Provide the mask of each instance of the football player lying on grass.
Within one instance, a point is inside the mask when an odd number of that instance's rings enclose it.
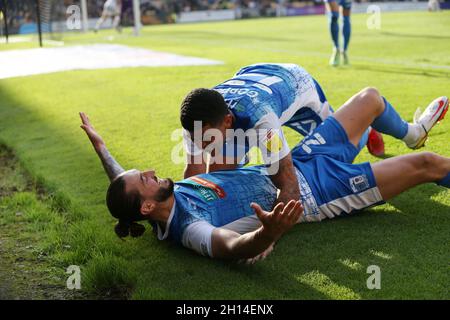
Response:
[[[326,120],[292,150],[292,158],[302,194],[299,199],[279,204],[271,211],[272,205],[277,196],[277,190],[262,165],[197,175],[175,183],[170,178],[158,178],[154,170],[142,171],[134,169],[125,171],[108,152],[102,138],[97,134],[84,113],[80,113],[82,125],[102,162],[111,183],[107,191],[106,200],[109,211],[118,221],[114,231],[120,237],[142,235],[146,228],[139,221],[147,220],[152,224],[160,240],[169,238],[204,255],[216,258],[255,261],[265,257],[271,250],[274,243],[296,223],[306,221],[318,221],[378,205],[417,185],[432,182],[450,189],[450,158],[427,152],[399,156],[373,163],[351,164],[361,149],[360,140],[365,131],[385,110],[386,103],[375,89],[368,88],[353,96],[331,117]],[[448,99],[443,97],[433,101],[423,115],[422,124],[427,132],[443,117],[448,109]]]
[[[284,64],[266,63],[252,65],[241,68],[231,79],[227,80],[211,89],[201,88],[192,90],[182,102],[180,116],[187,158],[184,178],[208,172],[235,169],[248,162],[248,152],[254,147],[259,147],[272,182],[280,191],[274,205],[280,202],[286,203],[300,198],[299,183],[290,150],[283,133],[282,127],[287,126],[304,136],[308,135],[328,117],[334,113],[319,83],[303,68],[294,64]],[[415,123],[408,123],[402,119],[389,102],[383,97],[385,107],[383,113],[377,116],[360,141],[361,147],[367,144],[369,152],[376,156],[384,156],[384,142],[380,132],[404,141],[409,148],[414,149],[422,147],[427,134],[422,122],[430,119],[416,113]],[[214,131],[215,135],[210,137],[205,133]]]

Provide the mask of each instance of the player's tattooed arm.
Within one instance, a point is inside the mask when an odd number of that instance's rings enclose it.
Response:
[[[287,203],[291,200],[300,200],[300,190],[299,185],[294,166],[293,166],[291,153],[290,153],[273,166],[272,164],[272,168],[275,172],[270,177],[275,186],[280,190],[279,196],[274,204],[274,208],[278,203]],[[271,169],[269,167],[269,173],[271,173]]]
[[[118,175],[125,171],[109,152],[103,140],[91,124],[88,117],[85,113],[81,112],[80,117],[82,121],[82,125],[80,127],[85,131],[95,150],[101,161],[105,171],[110,181],[114,180]]]
[[[96,148],[96,151],[99,157],[100,158],[105,171],[110,181],[113,181],[117,176],[125,171],[120,165],[114,158],[107,149],[105,145],[104,145],[97,150]]]

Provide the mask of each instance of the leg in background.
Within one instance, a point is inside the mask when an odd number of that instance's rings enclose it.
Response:
[[[349,9],[343,8],[343,30],[342,28],[343,34],[344,43],[343,46],[343,53],[342,51],[343,61],[344,65],[348,65],[349,61],[347,51],[350,40],[351,34],[351,23],[350,18],[351,10],[352,9],[348,8]]]
[[[104,14],[102,14],[102,15],[98,20],[95,27],[94,31],[96,32],[98,31],[100,27],[104,22],[107,18],[108,17]]]
[[[339,47],[340,49],[339,42],[339,7],[335,0],[331,1],[327,1],[326,5],[329,17],[329,27],[332,40],[334,49],[333,48],[333,53],[330,59],[330,65],[336,66],[339,65],[340,56]]]
[[[113,19],[113,28],[115,28],[119,33],[121,30],[120,25],[120,21],[121,17],[120,14],[116,14]]]
[[[337,50],[339,50],[339,11],[330,11],[329,14],[329,24],[330,32],[334,47]]]

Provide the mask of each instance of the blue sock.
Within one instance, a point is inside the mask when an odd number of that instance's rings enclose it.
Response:
[[[394,137],[398,139],[403,139],[408,132],[408,123],[400,117],[400,116],[388,101],[383,97],[385,104],[385,109],[383,113],[375,119],[371,126],[377,131]]]
[[[445,178],[437,182],[437,184],[443,186],[447,188],[450,188],[450,173],[445,177],[443,177]]]
[[[329,23],[330,31],[333,42],[336,49],[339,49],[339,24],[338,20],[339,16],[339,12],[337,12],[331,11],[329,14]]]
[[[346,51],[350,41],[351,31],[351,25],[350,16],[343,16],[343,29],[344,47],[344,51]]]

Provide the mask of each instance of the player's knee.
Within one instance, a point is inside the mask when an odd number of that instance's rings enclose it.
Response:
[[[434,178],[438,179],[442,174],[442,168],[441,164],[442,162],[440,156],[432,152],[422,152],[417,155],[418,160],[416,164],[418,170],[422,171],[423,174],[428,176],[432,181]]]
[[[434,166],[438,161],[438,155],[432,152],[422,152],[420,153],[419,153],[421,160],[421,165],[426,168]]]
[[[361,93],[366,99],[371,99],[369,100],[377,101],[381,99],[381,96],[378,90],[374,87],[367,87],[363,89]]]
[[[384,109],[384,106],[382,98],[379,91],[376,88],[372,87],[367,87],[360,92],[360,96],[364,101],[364,105],[370,106],[372,108],[378,113],[382,113]]]

